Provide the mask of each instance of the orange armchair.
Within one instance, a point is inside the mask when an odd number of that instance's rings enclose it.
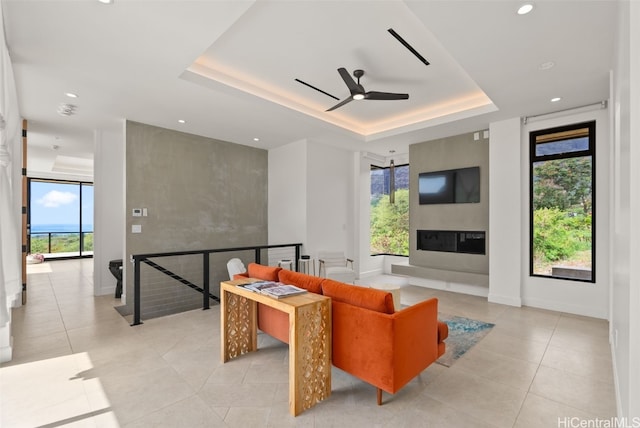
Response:
[[[378,404],[382,404],[382,390],[394,394],[443,354],[445,350],[444,340],[448,335],[447,325],[437,321],[437,299],[433,298],[392,313],[369,309],[347,302],[343,297],[332,298],[332,364],[376,387]],[[323,283],[323,293],[330,297],[343,293],[341,287],[350,287],[344,283],[328,287]]]

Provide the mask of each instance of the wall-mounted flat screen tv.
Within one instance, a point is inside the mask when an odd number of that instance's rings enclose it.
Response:
[[[440,171],[426,172],[419,174],[418,190],[419,190],[419,204],[441,204],[464,203],[478,203],[480,200],[480,171],[479,167],[464,168]]]

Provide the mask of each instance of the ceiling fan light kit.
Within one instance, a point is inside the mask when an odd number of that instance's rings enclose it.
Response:
[[[405,100],[409,98],[409,94],[371,91],[366,92],[360,82],[360,78],[364,75],[364,71],[360,69],[354,70],[353,75],[357,80],[357,84],[344,67],[337,70],[350,91],[350,96],[337,104],[326,110],[327,113],[341,107],[353,100],[361,100],[365,99],[372,100]],[[391,27],[387,31],[422,63],[426,66],[430,66],[430,62],[423,56],[408,42]],[[340,100],[337,97],[323,90],[300,79],[296,78],[294,80],[299,83],[337,100]]]
[[[327,110],[326,112],[332,111],[345,105],[353,100],[360,100],[364,99],[371,100],[404,100],[409,98],[409,94],[372,91],[365,91],[364,87],[360,84],[360,78],[364,75],[364,71],[359,69],[354,70],[353,74],[357,81],[354,80],[345,68],[339,68],[338,71],[343,80],[350,91],[350,96]]]

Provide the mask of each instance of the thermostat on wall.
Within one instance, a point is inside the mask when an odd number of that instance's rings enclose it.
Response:
[[[138,208],[134,208],[133,210],[132,208],[132,216],[137,217],[143,216],[142,215],[142,209]]]

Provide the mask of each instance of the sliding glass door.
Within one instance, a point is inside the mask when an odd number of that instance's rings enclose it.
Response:
[[[28,244],[28,254],[42,254],[46,258],[80,257],[91,256],[93,252],[93,184],[84,182],[29,179]]]

